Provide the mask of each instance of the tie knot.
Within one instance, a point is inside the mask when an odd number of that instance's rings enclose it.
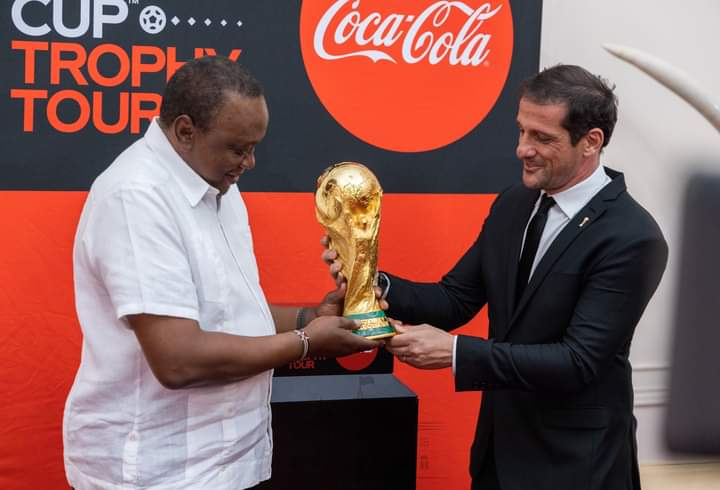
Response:
[[[541,201],[538,209],[538,213],[544,213],[546,212],[555,204],[555,200],[547,194],[546,193],[542,195]]]

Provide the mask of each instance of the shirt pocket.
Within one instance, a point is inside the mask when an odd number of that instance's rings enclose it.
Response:
[[[198,233],[194,236],[193,266],[198,298],[199,301],[222,302],[226,300],[228,295],[227,278],[226,273],[219,255],[215,247],[210,238]]]
[[[192,263],[194,279],[197,293],[199,310],[199,324],[203,330],[212,331],[222,330],[222,325],[225,320],[227,302],[229,293],[228,278],[217,251],[209,238],[197,233],[194,238],[194,246]]]

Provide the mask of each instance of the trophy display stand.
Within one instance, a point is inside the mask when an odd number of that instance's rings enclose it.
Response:
[[[360,490],[415,489],[416,469],[418,403],[417,396],[391,374],[381,374],[349,374],[275,377],[273,381],[272,414],[274,444],[272,479],[261,488],[289,490],[316,489]]]

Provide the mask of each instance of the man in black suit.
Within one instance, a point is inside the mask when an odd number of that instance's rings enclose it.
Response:
[[[633,332],[665,269],[668,247],[654,219],[628,194],[622,174],[600,165],[600,153],[609,142],[617,116],[617,99],[604,80],[577,66],[559,65],[541,72],[522,84],[517,120],[520,136],[516,152],[523,165],[522,183],[499,193],[476,241],[459,261],[438,283],[416,283],[388,274],[379,274],[389,302],[388,315],[405,323],[387,346],[401,361],[423,369],[453,367],[457,391],[484,390],[484,395],[469,465],[474,489],[531,490],[639,489],[631,367],[628,358]],[[487,303],[489,320],[489,339],[446,333],[466,323]],[[326,250],[324,259],[332,263],[336,253]],[[330,270],[336,277],[340,264],[336,259]]]

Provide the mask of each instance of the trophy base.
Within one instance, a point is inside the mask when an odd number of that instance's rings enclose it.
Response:
[[[394,336],[397,332],[389,322],[383,311],[379,310],[367,313],[345,315],[345,317],[359,322],[361,326],[357,329],[352,331],[354,334],[362,336],[370,340],[375,340]]]

